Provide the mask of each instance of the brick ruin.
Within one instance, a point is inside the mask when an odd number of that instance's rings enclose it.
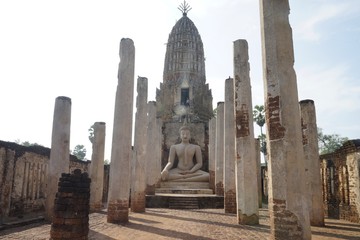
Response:
[[[89,230],[90,192],[90,184],[91,180],[86,172],[82,174],[80,169],[75,169],[72,174],[63,173],[59,179],[58,188],[55,199],[54,214],[52,221],[50,233],[50,239],[54,240],[61,239],[82,240],[87,239]]]
[[[329,218],[344,219],[353,222],[360,222],[360,139],[348,141],[340,148],[334,152],[329,154],[320,155],[322,183],[322,193],[323,193],[325,216]]]
[[[22,218],[25,214],[37,213],[42,214],[45,209],[46,189],[45,191],[50,153],[50,148],[39,146],[31,146],[27,147],[11,142],[0,141],[0,225],[12,218]],[[74,156],[70,154],[70,163],[69,170],[70,172],[76,169],[80,169],[86,172],[88,169],[90,161],[80,161]]]
[[[281,14],[272,20],[277,24],[286,27],[276,35],[272,29],[266,29],[265,43],[269,44],[264,49],[269,50],[267,65],[279,70],[280,77],[270,75],[271,71],[267,71],[269,91],[266,96],[266,115],[268,127],[269,155],[269,181],[264,181],[262,186],[269,189],[270,217],[272,222],[272,233],[275,237],[286,238],[291,235],[298,239],[307,239],[311,236],[307,216],[305,187],[297,187],[304,177],[299,169],[305,168],[302,164],[303,156],[300,121],[296,108],[297,100],[296,77],[293,66],[292,44],[291,28],[288,24],[288,12],[278,10],[289,8],[288,4],[276,6],[280,9],[270,8],[267,1],[263,0],[263,22],[269,21],[265,17],[277,15],[267,14],[268,11]],[[216,194],[224,195],[224,167],[224,148],[223,129],[225,115],[223,103],[219,103],[218,115],[214,124],[216,129],[209,129],[209,120],[213,116],[211,91],[205,80],[205,68],[202,42],[196,27],[184,12],[183,18],[178,21],[169,37],[164,73],[164,81],[156,93],[158,118],[162,120],[162,149],[162,168],[166,163],[170,146],[180,141],[178,130],[185,123],[191,128],[192,138],[190,142],[199,145],[202,149],[204,160],[203,170],[207,171],[209,167],[208,156],[215,155],[211,168],[215,175],[212,179]],[[0,224],[12,217],[21,217],[25,214],[44,211],[46,199],[45,185],[49,172],[50,149],[38,146],[26,147],[12,143],[0,141]],[[133,93],[133,69],[127,72],[126,64],[121,64],[119,70],[119,85],[124,83],[120,79],[127,79],[129,86],[118,86],[119,94],[125,96],[119,103],[119,109],[115,118],[118,122],[114,131],[112,159],[112,176],[110,176],[109,166],[105,166],[102,202],[108,202],[108,222],[123,223],[128,221],[129,195],[131,173],[130,168],[131,143],[132,109],[127,101],[133,97],[126,97],[124,93]],[[347,141],[339,150],[333,153],[320,156],[324,209],[326,217],[339,218],[360,223],[360,185],[359,181],[360,171],[360,140]],[[134,47],[131,39],[125,39],[122,50],[129,56],[128,62],[134,67]],[[71,155],[69,173],[76,167],[87,173],[89,162],[78,161]],[[238,111],[239,117],[236,122],[239,126],[247,126],[245,120],[250,117],[249,113]],[[209,131],[218,136],[211,145],[216,147],[215,152],[209,154]],[[257,206],[254,206],[254,213],[249,214],[249,222],[258,223]],[[244,137],[248,135],[248,128],[243,127],[236,137]],[[248,216],[243,209],[237,209],[241,218],[239,222],[243,222],[243,216]],[[277,37],[280,49],[271,45],[273,37]],[[193,33],[183,38],[178,37],[182,31]],[[283,56],[282,53],[286,53],[284,59],[272,59],[273,56]],[[144,201],[139,201],[139,211],[143,211]],[[288,47],[282,45],[280,39],[287,39]],[[286,146],[290,140],[297,149]],[[296,207],[292,201],[301,198]],[[281,102],[287,102],[291,102],[285,107]],[[235,192],[231,192],[231,197],[235,199]],[[122,130],[128,129],[125,137]],[[278,49],[279,54],[270,51]],[[123,63],[126,57],[120,56]],[[117,186],[121,180],[121,189]],[[293,119],[285,118],[294,115]],[[282,158],[285,154],[291,157]],[[139,176],[143,176],[142,172],[138,172]],[[284,178],[280,173],[286,173]],[[284,19],[286,24],[281,24]],[[256,205],[257,200],[254,194]]]

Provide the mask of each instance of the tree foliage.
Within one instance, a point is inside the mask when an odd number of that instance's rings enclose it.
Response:
[[[348,141],[348,138],[346,137],[341,137],[341,136],[337,134],[333,134],[329,135],[323,133],[321,128],[318,128],[318,137],[319,153],[322,154],[332,153],[333,152],[340,148],[344,143],[344,142]]]
[[[15,142],[16,143],[20,145],[27,146],[25,147],[34,146],[43,146],[37,143],[32,143],[28,141],[25,141],[21,142],[20,139],[16,139]]]
[[[265,155],[267,154],[266,143],[266,135],[264,134],[263,133],[262,129],[265,123],[265,110],[264,105],[257,105],[254,107],[253,114],[253,121],[260,127],[260,131],[261,133],[258,137],[260,141],[260,151]]]
[[[265,110],[264,105],[257,105],[254,107],[253,114],[253,118],[254,120],[261,129],[261,133],[262,131],[262,127],[264,126],[265,122]]]
[[[93,143],[94,137],[94,123],[93,126],[92,124],[88,130],[89,134],[89,137],[88,137],[91,143]]]
[[[86,155],[86,149],[84,145],[76,145],[73,151],[72,150],[72,154],[76,156],[79,160],[84,160]]]

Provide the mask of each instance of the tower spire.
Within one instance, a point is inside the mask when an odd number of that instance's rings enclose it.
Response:
[[[183,3],[179,5],[178,9],[183,13],[183,16],[186,16],[188,12],[192,9],[188,3],[184,0],[184,1]]]

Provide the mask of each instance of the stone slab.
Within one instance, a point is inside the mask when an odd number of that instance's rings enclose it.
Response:
[[[164,188],[183,189],[209,189],[210,187],[209,183],[207,182],[161,182],[160,184],[160,188]]]
[[[183,189],[165,188],[157,188],[155,191],[156,195],[158,193],[166,193],[183,194],[213,194],[213,190],[211,189]]]

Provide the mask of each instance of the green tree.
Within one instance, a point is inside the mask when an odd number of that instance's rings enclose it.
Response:
[[[333,152],[340,148],[344,143],[344,142],[348,141],[348,138],[346,137],[341,137],[341,136],[337,134],[333,134],[329,135],[323,133],[321,128],[318,128],[318,137],[319,153],[322,154],[332,153]]]
[[[84,145],[76,145],[73,151],[72,150],[72,154],[76,156],[79,160],[84,160],[84,159],[86,155],[86,149]]]
[[[92,124],[88,130],[89,134],[89,137],[88,137],[91,143],[93,143],[94,137],[94,123],[93,126]]]
[[[110,161],[107,159],[104,160],[104,165],[110,165]]]
[[[25,141],[21,142],[20,139],[16,139],[15,142],[16,143],[20,145],[22,145],[27,147],[32,146],[43,146],[37,143],[30,143],[29,141]]]
[[[265,160],[266,158],[267,151],[266,146],[266,136],[263,132],[262,130],[265,123],[265,110],[264,105],[257,105],[254,107],[253,114],[253,119],[260,128],[260,134],[258,137],[260,141],[260,151],[264,154]]]

